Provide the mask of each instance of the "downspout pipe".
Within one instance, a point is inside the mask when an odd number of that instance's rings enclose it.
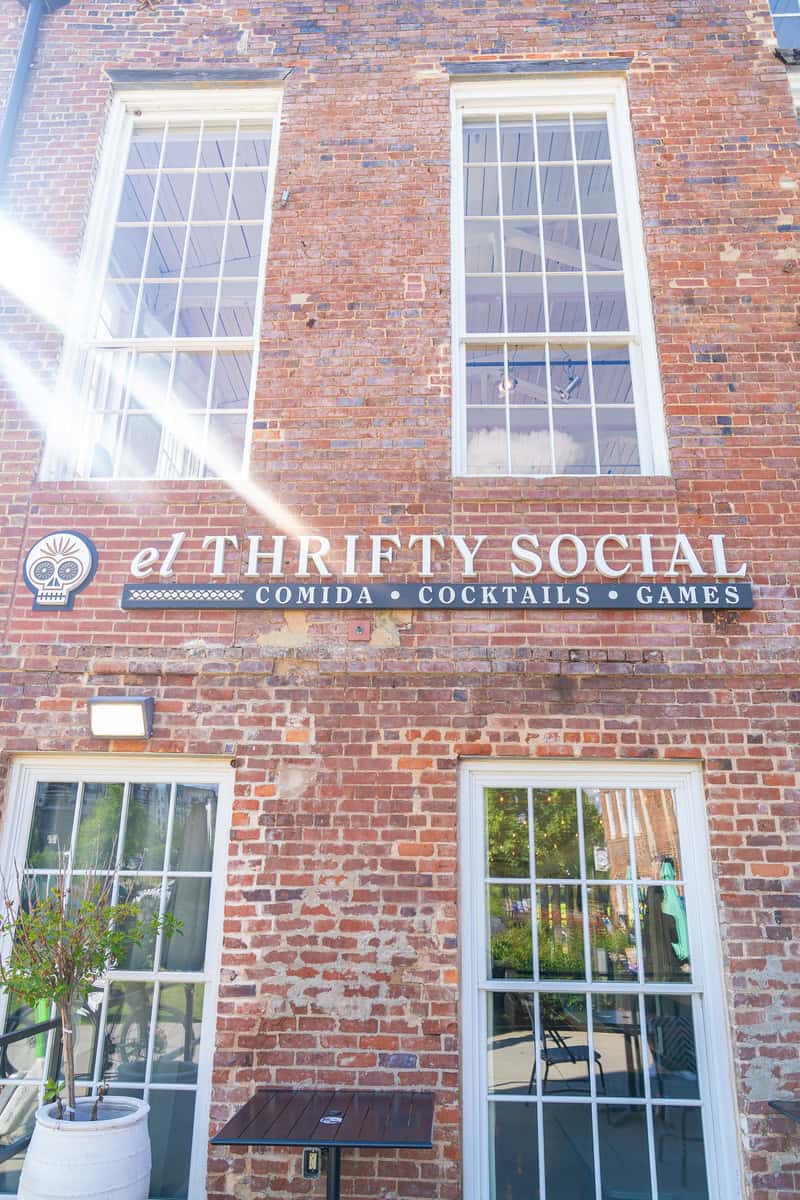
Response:
[[[38,42],[39,30],[43,15],[67,4],[70,0],[26,0],[27,12],[12,79],[0,130],[0,187],[5,183],[9,162],[13,148],[21,106],[25,95],[32,62]]]

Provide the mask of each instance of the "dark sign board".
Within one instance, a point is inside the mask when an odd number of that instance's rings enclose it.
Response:
[[[752,588],[748,583],[683,583],[655,581],[635,584],[525,583],[415,583],[411,584],[301,583],[238,584],[234,583],[167,583],[141,582],[123,586],[122,609],[343,610],[408,609],[467,610],[556,610],[605,609],[634,610],[749,609],[753,607]]]

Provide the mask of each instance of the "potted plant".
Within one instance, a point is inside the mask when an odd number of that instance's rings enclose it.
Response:
[[[4,885],[0,926],[6,950],[0,955],[0,981],[9,994],[33,1007],[54,1004],[61,1021],[65,1098],[50,1086],[50,1101],[38,1108],[33,1136],[24,1162],[18,1194],[20,1200],[49,1200],[76,1195],[76,1180],[80,1178],[80,1200],[144,1200],[148,1197],[151,1160],[147,1123],[149,1106],[141,1100],[106,1093],[102,1088],[98,1097],[76,1098],[73,1022],[77,1008],[85,1003],[96,981],[121,960],[126,950],[159,929],[168,938],[181,927],[170,914],[144,920],[135,902],[112,903],[113,873],[96,869],[70,876],[63,859],[49,881],[37,876],[27,877],[16,889],[18,899]]]

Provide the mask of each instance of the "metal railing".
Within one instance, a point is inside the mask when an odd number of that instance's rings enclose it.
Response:
[[[56,1063],[60,1060],[61,1040],[60,1036],[61,1022],[59,1018],[49,1020],[22,1027],[0,1035],[0,1065],[4,1071],[7,1063],[6,1052],[9,1045],[38,1036],[45,1036],[52,1030],[58,1030],[60,1035],[53,1039],[50,1047],[49,1060]],[[32,1136],[32,1131],[5,1143],[0,1142],[0,1164],[9,1160],[27,1148]],[[43,1073],[42,1084],[50,1074],[46,1069]],[[9,1079],[6,1086],[14,1086],[15,1080]],[[0,1072],[0,1084],[6,1081]],[[24,1086],[21,1081],[16,1086]]]

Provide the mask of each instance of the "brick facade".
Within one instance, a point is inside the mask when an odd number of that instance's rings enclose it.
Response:
[[[236,780],[212,1103],[214,1129],[261,1083],[429,1087],[439,1095],[433,1152],[352,1155],[345,1163],[343,1192],[353,1200],[460,1197],[457,774],[463,757],[702,760],[732,1036],[746,1200],[788,1200],[800,1193],[800,1140],[767,1104],[800,1086],[797,922],[800,861],[797,749],[800,726],[796,377],[799,261],[797,120],[765,4],[697,3],[335,2],[229,5],[74,1],[46,19],[7,188],[8,213],[70,263],[78,257],[111,90],[106,68],[287,68],[276,191],[269,246],[251,476],[316,533],[489,532],[500,546],[518,533],[652,532],[662,570],[676,529],[706,546],[709,532],[725,533],[732,560],[746,561],[757,599],[752,613],[642,612],[123,613],[118,600],[134,550],[188,531],[181,578],[208,578],[210,554],[199,549],[205,533],[273,533],[267,520],[221,483],[37,483],[43,440],[27,386],[8,390],[1,416],[0,685],[3,764],[19,753],[108,750],[88,736],[85,699],[105,691],[153,694],[157,720],[147,753],[224,754],[235,761]],[[450,467],[450,137],[448,60],[568,60],[630,56],[627,78],[673,477],[667,478],[453,479]],[[97,577],[68,613],[36,613],[21,579],[21,558],[37,538],[57,527],[83,530],[102,550]],[[218,1151],[210,1156],[208,1197],[312,1196],[294,1153]],[[59,338],[10,296],[1,307],[5,339],[47,386],[54,379]],[[10,76],[23,11],[9,5],[0,33],[2,77]],[[442,580],[459,577],[449,551],[434,556]],[[502,578],[504,556],[486,557],[481,578]],[[402,553],[394,578],[412,577],[417,556]],[[235,579],[242,553],[228,550],[227,573]]]

